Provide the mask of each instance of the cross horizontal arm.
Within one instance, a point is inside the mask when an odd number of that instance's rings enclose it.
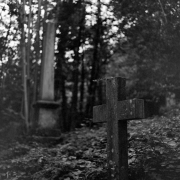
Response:
[[[117,105],[118,106],[117,110],[118,108],[117,115],[117,120],[128,120],[143,119],[144,117],[144,100],[140,99],[132,99],[134,100],[129,100],[119,101]]]
[[[104,105],[94,106],[93,109],[93,122],[106,122],[107,120],[106,115],[106,111],[107,107],[106,109],[106,104],[102,104]]]
[[[140,99],[132,99],[134,100],[130,100],[118,101],[117,104],[117,113],[116,111],[117,116],[117,120],[128,120],[139,119],[143,119],[144,117],[144,101]],[[93,109],[93,122],[107,122],[107,115],[106,117],[107,111],[106,104],[102,104],[104,105],[94,106]]]

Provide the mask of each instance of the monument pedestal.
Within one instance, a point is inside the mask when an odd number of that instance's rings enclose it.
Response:
[[[50,142],[55,144],[61,140],[61,132],[59,128],[58,118],[57,109],[60,105],[58,102],[52,101],[39,100],[34,106],[38,111],[38,118],[35,130],[33,133],[35,135],[33,136],[35,141],[43,143],[48,143]]]
[[[43,129],[52,129],[57,128],[58,124],[57,123],[57,119],[56,110],[59,106],[59,103],[58,103],[54,101],[50,101],[40,100],[36,103],[36,107],[39,109],[38,126]]]

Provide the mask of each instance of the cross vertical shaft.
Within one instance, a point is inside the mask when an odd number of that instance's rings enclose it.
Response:
[[[126,180],[128,179],[127,175],[128,175],[128,159],[127,138],[127,121],[125,120],[117,121],[118,117],[118,100],[125,100],[125,79],[118,77],[120,78],[113,78],[107,79],[106,84],[106,89],[107,87],[106,94],[106,110],[107,116],[106,114],[107,120],[107,143],[108,165],[108,180]]]

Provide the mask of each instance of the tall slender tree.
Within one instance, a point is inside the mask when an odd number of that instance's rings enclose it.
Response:
[[[86,114],[90,115],[91,113],[92,115],[92,107],[95,103],[95,95],[97,88],[97,83],[94,81],[97,80],[99,78],[100,72],[100,60],[99,53],[101,33],[102,24],[101,13],[101,2],[102,1],[98,0],[97,6],[96,23],[94,27],[95,30],[94,31],[93,44],[94,48],[93,49],[92,61],[91,68],[90,79],[90,83],[88,89],[88,97],[86,109]]]
[[[21,42],[21,47],[22,51],[21,49],[22,66],[23,73],[22,74],[23,83],[24,97],[24,116],[25,120],[26,130],[29,131],[29,109],[28,98],[27,81],[27,69],[26,52],[26,45],[25,41],[26,41],[24,25],[26,21],[26,17],[25,10],[26,1],[24,0],[23,0],[22,9],[22,22],[21,29],[22,27]]]
[[[77,3],[76,18],[78,19],[77,26],[77,30],[78,28],[76,39],[75,39],[73,44],[74,46],[74,53],[73,70],[73,88],[72,93],[71,110],[71,127],[74,128],[75,128],[78,119],[77,115],[78,109],[78,98],[79,84],[80,70],[79,72],[80,66],[82,55],[83,54],[79,52],[83,41],[83,34],[85,23],[85,19],[84,4],[82,0],[79,0]],[[82,67],[83,69],[83,66]]]
[[[31,45],[32,29],[32,10],[31,12],[32,8],[32,0],[29,0],[28,4],[29,8],[28,24],[27,29],[28,29],[27,42],[26,54],[27,68],[27,92],[28,104],[29,118],[28,116],[30,127],[31,125],[31,112],[32,114],[31,110],[32,112],[31,104],[32,102],[30,98],[30,93],[31,89],[30,78],[31,78],[30,76],[31,62],[30,64],[31,56]]]

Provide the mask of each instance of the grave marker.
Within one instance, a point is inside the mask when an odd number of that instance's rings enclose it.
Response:
[[[40,129],[52,129],[57,128],[57,119],[55,114],[55,110],[59,107],[59,103],[54,101],[54,58],[55,30],[55,22],[51,21],[50,20],[47,24],[47,26],[46,33],[43,46],[43,57],[41,67],[41,79],[40,84],[41,82],[40,91],[40,100],[37,101],[36,105],[39,109],[38,125]]]
[[[107,148],[108,170],[108,180],[128,180],[128,151],[127,128],[127,120],[131,120],[140,119],[144,118],[144,101],[140,99],[125,100],[125,85],[126,81],[124,78],[117,77],[111,78],[106,79],[106,104],[101,105],[93,107],[93,122],[107,122]]]

